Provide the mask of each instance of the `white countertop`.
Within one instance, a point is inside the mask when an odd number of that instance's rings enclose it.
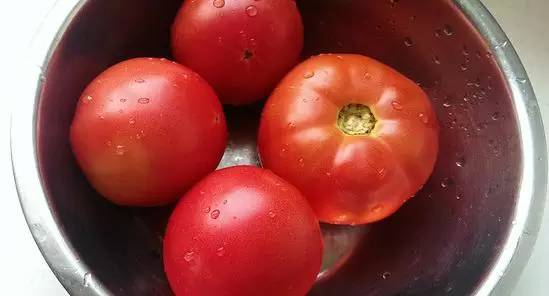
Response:
[[[2,39],[1,53],[0,88],[0,190],[3,194],[0,209],[0,232],[3,236],[0,246],[0,285],[3,295],[42,295],[47,296],[68,295],[48,268],[33,240],[25,222],[14,187],[9,156],[9,110],[12,104],[9,88],[4,83],[15,83],[9,80],[5,69],[17,69],[16,56],[28,42],[51,6],[57,0],[22,0],[16,1],[0,0],[0,4],[5,4],[0,12],[0,35]],[[510,38],[524,63],[537,95],[544,121],[549,125],[549,84],[544,72],[549,68],[549,30],[547,30],[547,11],[549,11],[549,0],[483,0],[498,20]],[[549,202],[544,220],[533,254],[513,294],[517,296],[549,295],[549,281],[546,276],[549,272]]]

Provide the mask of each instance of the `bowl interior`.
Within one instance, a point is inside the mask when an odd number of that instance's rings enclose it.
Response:
[[[305,28],[305,57],[322,52],[366,54],[392,66],[417,82],[430,95],[441,124],[440,153],[436,168],[428,184],[394,216],[370,226],[356,250],[337,272],[319,281],[309,295],[464,295],[474,291],[490,267],[508,233],[520,179],[521,155],[516,118],[508,89],[501,72],[483,40],[451,0],[399,1],[325,0],[299,0],[298,4],[302,12]],[[54,51],[48,65],[38,109],[37,131],[40,169],[52,211],[83,262],[88,265],[95,280],[117,295],[172,295],[163,273],[161,255],[162,233],[171,208],[143,209],[120,208],[105,202],[88,184],[73,159],[68,139],[68,131],[79,95],[92,78],[109,66],[126,58],[141,56],[169,56],[169,29],[181,0],[141,0],[123,1],[93,0],[86,3],[75,16]],[[231,139],[221,166],[249,163],[258,164],[255,148],[255,133],[261,105],[242,108],[226,108],[231,132]],[[339,231],[328,226],[328,232]],[[345,238],[336,236],[336,242]]]

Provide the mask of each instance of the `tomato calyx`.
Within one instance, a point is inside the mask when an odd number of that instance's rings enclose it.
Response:
[[[362,135],[366,135],[370,134],[375,127],[377,120],[372,112],[368,106],[361,104],[348,104],[342,108],[339,112],[337,122],[337,127],[344,133],[348,135],[352,135],[357,136]]]

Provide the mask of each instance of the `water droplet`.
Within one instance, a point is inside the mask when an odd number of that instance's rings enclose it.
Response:
[[[445,35],[450,36],[454,34],[453,28],[449,25],[447,24],[445,25],[443,30]]]
[[[402,110],[403,108],[403,107],[400,102],[396,101],[392,101],[391,104],[392,108],[396,110]]]
[[[441,64],[441,62],[440,57],[435,55],[433,58],[433,62],[436,64]]]
[[[453,182],[452,180],[448,178],[443,178],[445,179],[442,179],[440,184],[442,188],[446,188],[450,186]]]
[[[384,280],[389,278],[391,275],[391,273],[387,271],[385,272],[383,272],[382,275],[381,275]]]
[[[373,207],[371,211],[374,213],[376,213],[380,212],[383,208],[383,206],[379,205],[377,205]]]
[[[296,127],[295,123],[290,122],[289,124],[288,122],[288,127],[291,128],[295,128]]]
[[[307,72],[302,76],[307,79],[311,78],[316,74],[312,71],[309,71]]]
[[[138,103],[143,104],[147,104],[151,101],[150,100],[149,98],[139,98],[138,101]]]
[[[220,212],[219,210],[215,210],[211,212],[211,217],[212,219],[216,219],[220,216]]]
[[[219,257],[220,257],[224,256],[226,252],[224,248],[225,247],[221,247],[217,249],[216,252]]]
[[[131,117],[129,119],[129,124],[131,125],[135,124],[136,121],[135,118]]]
[[[527,83],[527,79],[522,77],[517,77],[516,80],[518,82],[522,84],[523,84]]]
[[[496,45],[495,48],[497,49],[506,47],[508,45],[508,41],[506,40]]]
[[[501,118],[501,114],[498,112],[494,112],[491,116],[492,120],[496,121],[500,119]]]
[[[425,124],[429,123],[429,119],[427,115],[423,113],[419,113],[418,116],[419,119]]]
[[[268,213],[269,217],[273,218],[276,217],[276,213],[275,213],[272,211],[271,211]]]
[[[305,166],[304,165],[304,159],[303,158],[299,158],[298,162],[301,167]]]
[[[404,40],[404,42],[405,46],[409,47],[413,46],[413,40],[411,38],[407,37]]]
[[[468,46],[463,46],[462,53],[462,54],[466,56],[470,55],[470,52],[468,48],[466,47]]]
[[[146,81],[143,79],[139,78],[134,80],[136,81],[134,82],[139,83],[143,83]]]
[[[460,194],[456,194],[456,200],[458,200],[462,199],[462,195]]]
[[[89,95],[88,95],[84,97],[83,96],[82,102],[86,104],[87,103],[89,103],[93,101],[93,97]]]
[[[257,15],[258,14],[258,10],[256,6],[252,5],[251,5],[246,8],[246,14],[251,17],[253,17]]]
[[[325,176],[331,177],[331,173],[329,172],[324,173],[327,175]]]
[[[210,213],[211,209],[211,207],[209,206],[205,208],[204,209],[204,213]]]
[[[193,260],[194,258],[194,252],[192,251],[187,252],[184,256],[184,260],[187,262],[189,262]]]
[[[126,150],[125,146],[121,145],[117,145],[116,148],[116,154],[120,156],[124,155],[126,151]]]
[[[224,200],[223,203],[225,206],[228,202],[228,200]]]
[[[123,103],[127,101],[127,99],[123,98],[121,98],[120,101],[121,102]]]
[[[461,157],[458,157],[458,158],[455,163],[456,163],[456,166],[462,168],[460,167],[464,167],[465,163],[465,159],[462,155]]]
[[[444,106],[442,107],[448,108],[452,106],[450,102],[447,101],[442,104]]]
[[[440,29],[436,29],[434,32],[434,36],[438,38],[440,38],[442,35],[442,30]]]
[[[85,273],[83,279],[83,283],[84,287],[89,287],[92,281],[92,277],[91,273],[87,272],[89,273]]]
[[[467,71],[468,69],[468,68],[467,64],[463,63],[460,65],[460,69],[463,71]]]
[[[213,6],[217,8],[221,8],[224,7],[225,3],[225,1],[223,0],[214,0],[213,2]]]

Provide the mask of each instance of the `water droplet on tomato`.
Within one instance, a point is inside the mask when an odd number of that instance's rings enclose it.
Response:
[[[120,156],[124,155],[126,151],[126,150],[125,146],[121,145],[117,145],[116,148],[116,154]]]
[[[447,108],[452,106],[450,102],[445,102],[441,105],[443,105],[443,107]]]
[[[204,208],[204,213],[210,213],[211,209],[211,207],[207,206],[209,207]]]
[[[138,101],[138,103],[143,104],[147,104],[151,101],[150,100],[149,98],[139,98]]]
[[[494,112],[491,116],[492,120],[496,121],[500,119],[501,118],[501,114],[498,112]]]
[[[215,210],[211,212],[211,217],[212,219],[216,219],[220,216],[220,212],[219,210]]]
[[[377,213],[381,211],[383,208],[383,206],[379,205],[377,205],[373,207],[372,210],[373,213]]]
[[[123,103],[127,101],[127,99],[123,98],[121,98],[120,101],[121,102]]]
[[[433,58],[433,62],[436,64],[441,64],[441,62],[440,57],[435,55]]]
[[[221,247],[217,249],[216,252],[219,257],[221,257],[225,255],[225,251],[224,247]]]
[[[425,124],[429,123],[429,119],[428,116],[423,113],[419,113],[418,116],[419,119]]]
[[[276,217],[276,213],[275,213],[272,211],[271,211],[268,213],[269,217],[273,218]]]
[[[467,64],[463,63],[460,65],[460,69],[463,71],[467,71],[468,69],[468,68]]]
[[[391,273],[387,271],[385,272],[383,272],[382,275],[381,275],[384,280],[389,278],[391,275]]]
[[[251,5],[246,8],[246,14],[251,17],[255,17],[258,13],[258,10],[256,6],[252,5]]]
[[[223,203],[224,205],[228,203],[228,200],[224,200]]]
[[[135,124],[136,121],[135,118],[131,117],[129,119],[129,124],[131,125]]]
[[[213,3],[214,7],[219,8],[220,8],[224,7],[225,3],[225,1],[223,0],[214,0]]]
[[[307,71],[309,72],[304,73],[303,77],[307,79],[311,78],[316,74],[312,71]]]
[[[187,252],[184,256],[184,260],[187,262],[189,262],[193,260],[194,258],[194,252],[192,251]]]
[[[396,101],[392,101],[391,104],[392,108],[399,111],[403,109],[403,107],[400,102]]]
[[[144,79],[140,78],[134,80],[136,81],[134,82],[139,83],[143,83],[146,81]]]
[[[89,95],[85,96],[82,100],[82,102],[86,104],[91,102],[93,101],[93,97]]]

